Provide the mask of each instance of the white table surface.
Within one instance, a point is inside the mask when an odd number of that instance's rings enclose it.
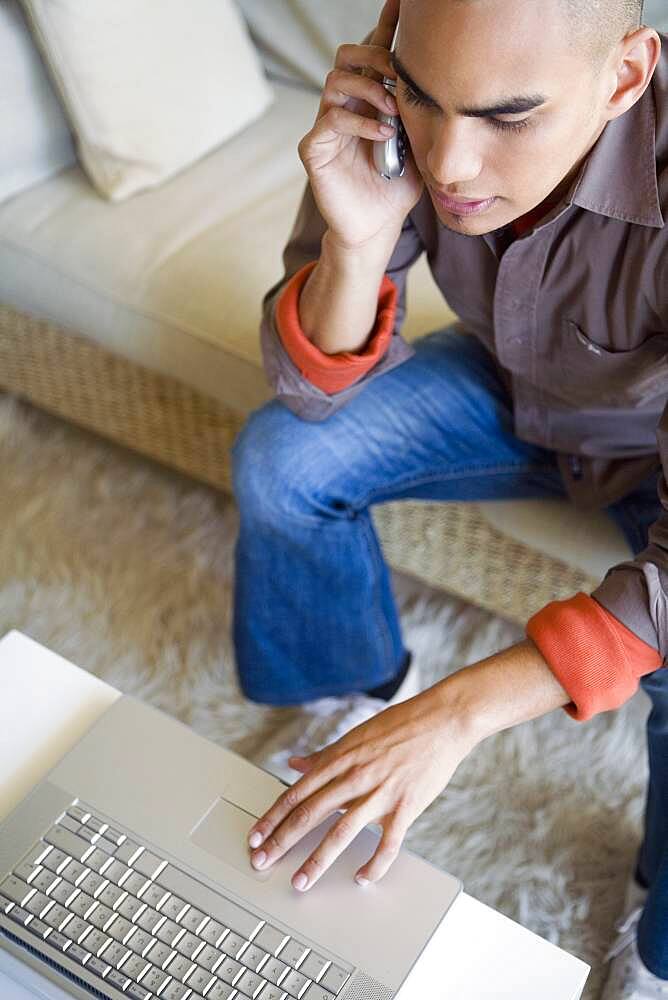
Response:
[[[439,947],[428,950],[433,960],[419,962],[400,993],[400,1000],[446,1000],[579,1000],[591,967],[462,891],[439,929]],[[0,819],[7,815],[31,789],[83,735],[120,692],[15,629],[0,639]]]

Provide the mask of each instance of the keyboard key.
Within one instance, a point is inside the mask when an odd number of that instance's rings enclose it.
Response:
[[[154,967],[150,967],[146,973],[142,977],[142,981],[141,985],[152,992],[157,993],[163,983],[165,983],[169,977],[167,973]]]
[[[121,965],[123,960],[131,953],[127,946],[117,941],[113,940],[105,949],[101,957],[113,967],[116,968]]]
[[[55,873],[63,874],[69,881],[74,882],[73,878],[65,874],[65,870],[60,871],[61,867],[65,868],[65,863],[74,864],[67,853],[57,848],[52,848],[47,855],[45,855],[41,863],[45,867]]]
[[[288,968],[288,966],[277,958],[270,957],[268,961],[262,966],[262,976],[273,984],[277,984]]]
[[[116,843],[108,839],[107,840],[106,831],[96,842],[96,846],[110,855],[113,855],[117,847]]]
[[[124,961],[120,971],[121,971],[133,980],[138,980],[144,971],[149,968],[151,963],[145,959],[136,955],[130,954],[130,956]]]
[[[91,845],[70,831],[56,825],[44,835],[44,840],[73,858],[82,862],[93,849]]]
[[[216,970],[216,975],[226,983],[232,984],[244,967],[241,962],[237,962],[232,958],[225,958],[220,964]]]
[[[92,844],[98,839],[99,835],[96,831],[83,824],[79,826],[75,832],[83,839]]]
[[[263,961],[269,957],[267,953],[252,943],[240,954],[239,959],[242,964],[253,971],[256,971]]]
[[[163,924],[156,930],[156,936],[162,941],[167,944],[174,946],[173,943],[179,936],[185,933],[184,929],[174,922],[167,918]]]
[[[49,944],[61,950],[64,950],[66,945],[70,944],[70,940],[56,930],[52,930],[47,939]]]
[[[130,870],[130,874],[124,879],[122,889],[134,896],[138,896],[141,890],[148,884],[150,884],[149,880],[142,874],[136,871]],[[147,900],[143,900],[142,901],[147,902]]]
[[[128,977],[122,973],[114,969],[112,969],[106,977],[106,981],[111,983],[121,990],[124,990],[126,986],[130,981]]]
[[[86,819],[86,826],[92,829],[94,832],[99,833],[105,828],[107,824],[102,821],[91,815]]]
[[[187,900],[194,906],[218,920],[232,930],[247,938],[251,938],[262,922],[259,918],[230,900],[206,886],[171,864],[167,865],[155,880],[178,896]]]
[[[86,936],[83,942],[88,950],[95,954],[96,954],[111,940],[109,936],[97,928],[93,928]]]
[[[252,942],[262,948],[270,954],[275,955],[280,947],[289,935],[266,923],[260,930]]]
[[[183,955],[187,957],[191,957],[195,954],[202,944],[199,938],[187,930],[183,935],[173,946]]]
[[[161,968],[174,953],[174,949],[170,946],[158,940],[147,954],[146,957],[151,963]]]
[[[122,862],[117,859],[114,859],[109,867],[105,869],[104,877],[117,886],[121,886],[124,880],[132,870]]]
[[[33,916],[29,923],[26,924],[27,929],[40,938],[44,938],[46,934],[50,929],[47,924],[46,924],[37,917]]]
[[[141,892],[140,899],[148,905],[156,909],[162,900],[168,895],[167,890],[158,885],[147,880],[143,880],[145,888]],[[143,878],[143,876],[138,877]]]
[[[257,996],[256,1000],[280,1000],[284,996],[284,992],[281,988],[271,983],[266,983]]]
[[[71,901],[68,908],[76,915],[84,918],[88,912],[92,907],[96,906],[96,902],[94,898],[83,891],[79,891],[77,896]]]
[[[196,962],[205,969],[212,972],[219,961],[224,957],[224,953],[210,944],[205,944],[205,946],[197,955]]]
[[[140,928],[135,926],[132,933],[124,943],[129,947],[137,954],[142,955],[149,945],[155,942],[155,939],[147,932]]]
[[[300,1000],[334,1000],[334,995],[322,987],[320,984],[312,983],[306,990]]]
[[[104,886],[107,880],[105,876],[93,871],[87,871],[86,875],[77,883],[77,886],[89,894],[93,896]]]
[[[293,938],[290,938],[278,954],[281,960],[294,968],[296,968],[306,952],[308,948]]]
[[[73,916],[68,922],[63,929],[63,933],[73,941],[80,942],[83,934],[88,932],[91,928],[91,925],[81,917]]]
[[[67,814],[69,815],[80,823],[84,822],[89,814],[87,810],[84,810],[81,806],[77,805],[72,805],[67,808]]]
[[[180,918],[178,922],[188,930],[194,933],[196,932],[205,919],[205,914],[199,910],[191,906]]]
[[[150,995],[150,991],[138,984],[131,983],[126,992],[126,994],[134,1000],[145,1000]]]
[[[156,933],[156,927],[164,922],[164,918],[162,914],[158,912],[151,907],[147,906],[137,917],[136,923],[143,929],[151,933]]]
[[[76,820],[66,814],[58,821],[58,825],[75,833],[77,833],[80,825]]]
[[[238,957],[241,951],[248,943],[245,938],[233,932],[229,932],[220,943],[219,946],[226,954],[234,958]]]
[[[96,898],[100,903],[113,909],[114,906],[123,894],[123,889],[111,882],[101,890]]]
[[[92,955],[86,963],[85,968],[93,971],[102,977],[110,968],[108,964],[101,959]]]
[[[137,852],[139,848],[139,844],[127,838],[117,849],[114,856],[119,860],[129,865],[130,860]]]
[[[40,867],[35,873],[30,884],[32,888],[35,888],[45,893],[58,881],[59,876],[46,868]]]
[[[33,888],[23,880],[14,875],[9,875],[0,885],[0,891],[8,898],[14,902],[22,905],[29,894],[33,892]]]
[[[193,966],[192,960],[183,955],[177,954],[165,965],[165,970],[176,979],[183,982]]]
[[[350,974],[344,969],[334,964],[332,964],[320,981],[320,985],[332,993],[337,994],[345,984],[348,979]]]
[[[30,915],[30,913],[17,904],[14,904],[11,910],[8,914],[9,918],[20,924],[24,924]],[[2,910],[2,903],[0,903],[0,910]]]
[[[121,943],[132,929],[133,925],[122,916],[117,916],[116,920],[109,926],[109,935]]]
[[[187,904],[183,899],[174,895],[170,895],[162,904],[160,907],[160,912],[175,921],[184,910]]]
[[[211,987],[206,996],[206,1000],[228,1000],[235,995],[235,988],[219,980]]]
[[[309,981],[308,978],[301,973],[291,969],[286,976],[281,982],[281,988],[294,998],[298,998]]]
[[[132,863],[132,867],[149,878],[153,879],[159,867],[163,864],[163,860],[148,850],[144,850]]]
[[[72,884],[76,885],[79,878],[87,871],[86,867],[79,862],[72,859],[70,859],[64,867],[60,871],[60,875],[67,881]]]
[[[115,846],[119,846],[123,840],[124,836],[120,831],[115,828],[110,826],[106,829],[104,833],[104,837],[112,842]]]
[[[203,995],[206,988],[213,978],[211,972],[202,968],[197,965],[185,979],[186,984],[195,991]]]
[[[51,887],[48,894],[52,898],[62,905],[66,905],[69,899],[79,892],[74,886],[70,883],[62,879]]]
[[[70,916],[69,911],[61,905],[56,902],[43,917],[44,922],[56,930],[59,930],[61,926]]]
[[[300,965],[299,970],[304,975],[313,980],[317,980],[319,976],[329,964],[329,960],[315,952],[311,951]]]
[[[75,943],[71,943],[66,951],[67,955],[81,964],[84,964],[84,960],[90,956],[90,952],[79,945]]]
[[[160,1000],[182,1000],[188,993],[192,997],[189,988],[182,983],[176,980],[173,980],[165,986],[160,995]]]
[[[106,865],[112,861],[112,857],[100,848],[95,846],[92,852],[86,858],[86,865],[93,870],[97,872],[102,872]]]
[[[102,929],[110,920],[116,916],[115,912],[109,908],[97,902],[95,908],[87,915],[86,919],[97,928]]]
[[[25,901],[25,908],[31,913],[37,916],[41,916],[47,906],[51,906],[52,902],[49,898],[42,893],[37,892]]]
[[[199,932],[199,937],[203,939],[211,945],[217,945],[222,935],[226,932],[226,928],[216,920],[209,919],[202,929]]]
[[[252,998],[263,982],[262,977],[256,973],[246,969],[238,980],[234,984],[236,988],[246,996]]]
[[[15,876],[28,883],[30,882],[31,878],[35,876],[36,872],[42,870],[42,866],[36,866],[27,861],[23,861],[13,869],[13,873]]]
[[[145,906],[144,903],[133,896],[129,895],[119,901],[116,906],[116,911],[129,920],[132,921]]]

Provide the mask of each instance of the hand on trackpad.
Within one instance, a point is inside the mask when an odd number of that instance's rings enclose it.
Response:
[[[278,867],[273,866],[265,872],[254,869],[250,862],[250,853],[248,847],[248,831],[258,817],[220,796],[191,831],[190,836],[192,842],[225,863],[231,865],[246,875],[260,881],[266,881],[273,877]]]

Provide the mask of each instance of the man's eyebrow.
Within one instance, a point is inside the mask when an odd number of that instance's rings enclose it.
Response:
[[[534,95],[520,95],[506,99],[497,104],[486,107],[462,107],[455,109],[457,114],[469,117],[488,117],[507,114],[517,114],[529,111],[546,103],[547,98],[539,93]],[[442,110],[438,102],[421,88],[411,76],[394,52],[389,55],[391,63],[396,72],[425,103]]]

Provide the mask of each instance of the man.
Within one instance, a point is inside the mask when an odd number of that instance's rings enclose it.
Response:
[[[660,669],[668,653],[668,251],[668,56],[656,31],[642,25],[642,0],[403,0],[395,54],[388,53],[399,13],[399,0],[387,0],[375,31],[359,45],[342,45],[325,84],[316,123],[298,146],[309,180],[284,256],[285,276],[266,294],[261,332],[265,369],[278,398],[253,414],[233,447],[240,528],[236,551],[234,635],[241,686],[250,699],[277,705],[307,702],[330,733],[313,724],[285,762],[303,775],[255,825],[249,838],[253,865],[266,868],[335,809],[346,810],[293,878],[295,889],[309,889],[365,824],[378,821],[384,830],[376,854],[357,872],[359,882],[379,880],[393,862],[408,827],[445,787],[461,760],[487,735],[561,707],[579,722],[624,703],[642,683],[654,703],[648,724],[650,776],[644,838],[627,894],[626,928],[617,942],[605,1000],[659,997],[668,978],[668,673]],[[404,648],[386,566],[369,515],[370,504],[400,498],[455,500],[568,495],[577,506],[606,508],[624,529],[637,558],[611,570],[594,593],[552,603],[528,621],[526,641],[453,674],[420,694],[410,652]],[[407,344],[400,336],[407,270],[426,250],[435,281],[462,323]],[[405,175],[388,182],[374,170],[371,142],[384,140],[376,115],[400,114],[411,147]],[[388,102],[382,76],[397,78],[396,104]]]

